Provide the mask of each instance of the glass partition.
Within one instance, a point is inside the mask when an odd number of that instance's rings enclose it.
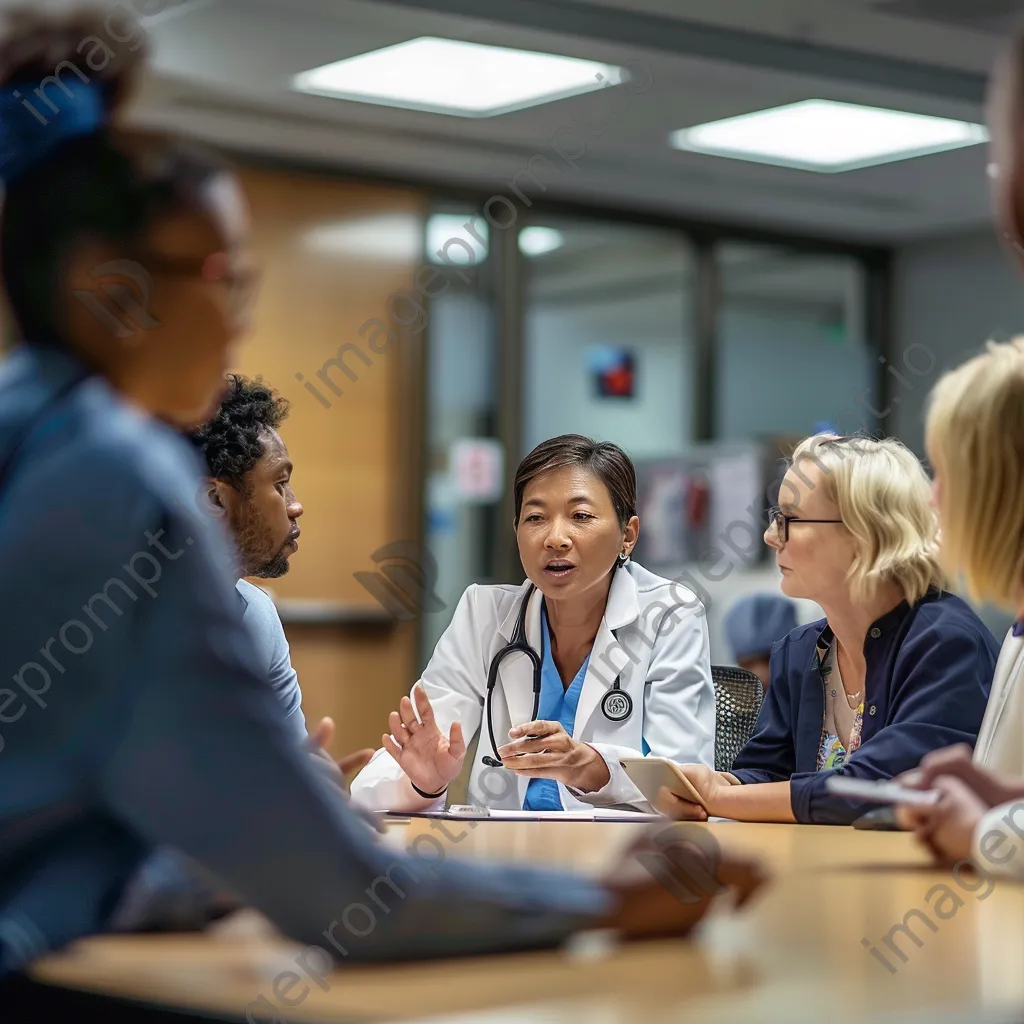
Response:
[[[439,273],[431,301],[426,353],[425,545],[436,566],[435,592],[443,607],[424,610],[421,621],[421,661],[424,665],[446,625],[463,590],[472,582],[491,582],[494,572],[496,519],[505,488],[503,453],[497,434],[497,349],[494,272],[497,254],[491,252],[488,224],[472,205],[461,206],[437,205],[426,220],[426,257]]]

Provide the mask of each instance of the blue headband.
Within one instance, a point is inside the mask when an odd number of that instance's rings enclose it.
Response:
[[[96,84],[73,80],[58,91],[50,90],[50,98],[41,99],[31,84],[22,83],[0,87],[0,182],[9,183],[39,163],[64,140],[92,133],[108,119],[102,87]]]

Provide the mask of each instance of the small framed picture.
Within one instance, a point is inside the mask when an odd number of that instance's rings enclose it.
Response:
[[[631,399],[635,397],[636,379],[635,357],[633,351],[617,346],[602,346],[589,349],[587,354],[588,368],[596,397],[622,399]]]

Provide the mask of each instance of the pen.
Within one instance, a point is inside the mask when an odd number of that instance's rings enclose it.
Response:
[[[484,755],[481,759],[484,764],[490,767],[502,768],[506,767],[501,760],[496,759],[488,755]],[[535,740],[541,738],[540,736],[530,734],[522,738],[526,740]],[[525,756],[522,754],[517,754],[516,757]]]

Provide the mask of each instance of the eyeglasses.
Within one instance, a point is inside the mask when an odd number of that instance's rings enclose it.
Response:
[[[197,277],[203,280],[221,284],[226,288],[230,315],[239,319],[248,311],[258,293],[261,277],[257,268],[251,266],[233,267],[227,253],[213,253],[205,258],[175,257],[147,252],[139,257],[142,268],[177,276]]]
[[[778,536],[782,543],[788,543],[789,537],[790,524],[794,522],[801,523],[830,524],[840,524],[844,521],[840,519],[806,519],[801,517],[785,515],[777,505],[768,510],[769,521],[775,529]]]

